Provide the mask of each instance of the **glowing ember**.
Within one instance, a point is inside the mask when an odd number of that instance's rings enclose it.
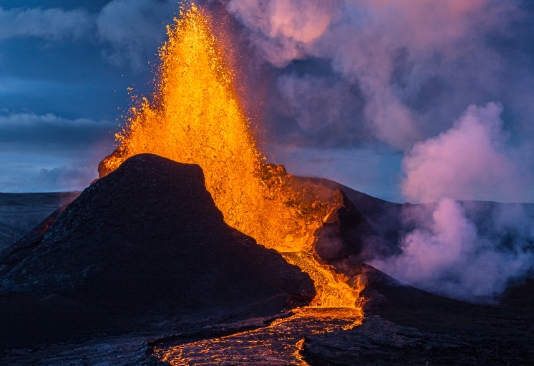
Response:
[[[154,352],[156,357],[160,360],[174,366],[189,365],[298,365],[302,366],[307,365],[301,354],[306,336],[350,329],[362,323],[361,313],[355,310],[343,309],[330,309],[326,308],[318,309],[305,308],[297,311],[293,316],[276,320],[267,326],[252,330],[239,332],[228,336],[173,345],[166,344],[155,348]]]
[[[334,307],[355,307],[358,300],[360,286],[354,289],[347,285],[343,277],[334,273],[329,267],[318,263],[311,253],[315,230],[321,226],[324,219],[336,208],[331,192],[319,186],[299,187],[297,182],[281,167],[266,163],[249,130],[249,122],[240,105],[234,84],[234,74],[225,62],[223,45],[216,40],[211,29],[210,18],[193,4],[168,30],[168,40],[160,50],[161,63],[155,92],[151,101],[143,98],[139,105],[131,109],[126,128],[116,136],[120,144],[116,151],[102,162],[99,170],[102,176],[116,169],[128,157],[142,153],[153,153],[179,162],[199,164],[204,171],[207,188],[228,224],[256,239],[260,244],[283,253],[285,258],[309,274],[316,284],[318,294],[312,305]]]

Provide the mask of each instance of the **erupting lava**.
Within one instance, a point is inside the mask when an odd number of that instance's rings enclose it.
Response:
[[[161,64],[156,82],[158,86],[151,100],[143,98],[137,107],[131,108],[125,129],[116,136],[119,142],[117,150],[100,164],[99,171],[101,176],[113,171],[128,157],[142,153],[153,153],[179,162],[199,164],[204,171],[207,188],[229,225],[256,239],[261,245],[278,250],[290,263],[297,265],[314,280],[317,290],[313,306],[358,308],[360,286],[350,287],[343,276],[336,273],[328,266],[317,263],[311,252],[315,232],[335,208],[335,197],[323,187],[313,185],[301,186],[281,167],[266,163],[254,140],[249,128],[249,121],[242,110],[235,88],[234,74],[224,58],[226,48],[213,35],[210,17],[193,4],[167,31],[169,39],[160,49]]]

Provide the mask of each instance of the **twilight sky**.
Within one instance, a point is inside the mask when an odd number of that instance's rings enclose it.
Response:
[[[534,202],[533,150],[534,124],[534,4],[525,0],[327,0],[206,0],[212,10],[228,12],[236,48],[243,56],[242,75],[246,76],[245,95],[247,110],[257,122],[269,160],[286,165],[290,173],[327,177],[381,198],[398,201],[427,202],[444,198]],[[129,105],[128,86],[139,94],[148,94],[157,47],[165,40],[165,25],[171,22],[179,6],[176,0],[87,0],[74,2],[61,0],[0,1],[0,192],[82,190],[96,175],[96,164],[113,150],[113,135]]]

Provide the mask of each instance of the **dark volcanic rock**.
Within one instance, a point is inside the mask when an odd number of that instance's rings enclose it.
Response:
[[[369,300],[365,307],[366,314],[375,314],[399,324],[416,328],[422,331],[449,334],[462,334],[471,337],[499,335],[503,337],[520,335],[525,340],[534,341],[534,310],[532,296],[534,292],[534,281],[530,280],[514,288],[509,289],[499,303],[495,305],[472,304],[435,295],[401,283],[389,276],[369,265],[363,265],[358,268],[367,277],[367,284],[362,293],[365,298]]]
[[[95,314],[107,314],[112,323],[131,324],[152,316],[168,317],[209,310],[214,314],[242,312],[265,315],[279,313],[282,309],[308,303],[314,296],[313,282],[297,268],[286,263],[278,253],[260,246],[251,238],[226,225],[220,212],[205,188],[202,170],[196,165],[181,164],[153,155],[139,155],[129,159],[117,170],[89,187],[61,213],[42,238],[29,245],[18,244],[21,250],[9,250],[0,255],[4,268],[0,283],[0,307],[9,308],[11,301],[22,302],[31,309],[47,307],[42,303],[50,300],[50,296],[64,308],[70,308],[70,320],[77,321],[76,314],[83,314],[81,324],[86,319],[94,319]],[[9,331],[0,324],[0,339],[10,339]],[[61,311],[54,311],[47,319],[61,316]],[[84,332],[83,325],[78,327],[72,333]],[[87,329],[99,329],[97,323]]]
[[[317,254],[327,263],[334,263],[339,260],[350,256],[359,264],[365,260],[365,240],[377,234],[375,232],[349,199],[341,190],[338,189],[333,192],[336,209],[326,218],[323,224],[315,233],[316,239],[314,243],[314,248]]]
[[[312,183],[326,187],[332,190],[341,190],[350,201],[355,209],[365,220],[367,224],[372,228],[372,232],[366,231],[360,238],[362,245],[362,252],[360,255],[360,263],[375,258],[381,258],[400,253],[399,242],[399,236],[402,232],[403,228],[401,217],[402,208],[411,204],[403,205],[382,200],[350,188],[334,181],[323,178],[296,177],[302,181],[308,181]]]
[[[328,202],[333,209],[324,220],[323,224],[315,233],[314,251],[319,259],[334,266],[338,272],[351,276],[352,268],[375,258],[385,258],[401,252],[398,242],[400,226],[396,224],[399,220],[400,205],[380,200],[351,189],[336,182],[321,178],[301,177],[285,174],[291,178],[282,177],[295,191],[304,191],[310,194],[313,198]]]
[[[64,211],[67,206],[66,204],[55,211],[21,239],[11,246],[0,252],[0,278],[14,267],[19,261],[27,256],[33,249],[39,245],[50,227],[56,220],[60,213]]]
[[[401,283],[391,277],[368,265],[361,265],[358,270],[367,277],[367,284],[362,293],[366,299],[364,324],[349,331],[340,331],[307,337],[302,352],[306,361],[311,365],[351,365],[356,363],[378,365],[530,365],[534,357],[534,309],[532,305],[532,295],[534,287],[534,281],[529,280],[517,287],[509,290],[499,306],[475,305],[434,295]]]
[[[306,339],[302,352],[306,361],[311,365],[353,365],[357,364],[368,365],[436,365],[436,361],[443,361],[439,365],[454,365],[463,343],[450,336],[423,333],[414,328],[402,326],[386,320],[376,315],[372,315],[365,318],[362,325],[347,331],[311,336]],[[439,354],[437,360],[435,354]],[[446,354],[447,358],[442,358]]]
[[[59,193],[0,193],[0,251],[11,245],[21,238],[53,212],[62,206],[69,203],[79,195],[79,192],[67,192]]]

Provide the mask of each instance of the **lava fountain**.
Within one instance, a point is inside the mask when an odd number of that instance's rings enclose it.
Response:
[[[128,157],[142,153],[152,153],[180,162],[198,164],[204,170],[206,187],[229,225],[256,239],[258,243],[281,253],[287,261],[298,266],[314,280],[318,293],[311,306],[360,309],[359,293],[361,285],[348,286],[345,276],[336,273],[330,266],[317,262],[312,253],[315,232],[336,207],[336,199],[331,192],[320,186],[299,187],[283,167],[267,163],[251,134],[249,121],[241,106],[235,85],[235,74],[225,58],[228,46],[214,36],[212,18],[193,4],[186,12],[182,10],[172,26],[167,27],[168,39],[158,52],[161,62],[155,82],[156,87],[151,99],[143,98],[130,111],[124,128],[116,137],[119,145],[115,152],[100,163],[99,172],[101,177],[116,169]]]

